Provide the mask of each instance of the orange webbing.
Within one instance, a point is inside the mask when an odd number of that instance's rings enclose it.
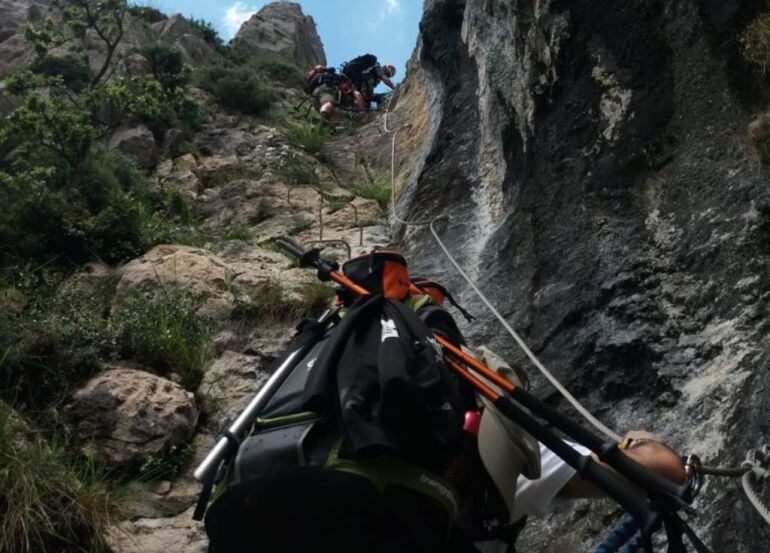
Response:
[[[401,301],[409,294],[411,282],[406,268],[403,264],[392,261],[387,261],[384,263],[383,276],[383,296],[388,299],[398,300]]]
[[[439,343],[443,347],[465,364],[477,372],[486,379],[494,383],[507,392],[511,392],[517,387],[502,376],[460,349],[439,335],[434,334],[434,337]]]
[[[362,287],[356,284],[341,273],[335,271],[330,274],[330,278],[334,281],[351,291],[356,293],[362,296],[369,295],[369,291]]]
[[[485,397],[493,402],[500,398],[501,395],[481,380],[472,374],[469,370],[458,363],[454,359],[445,358],[446,362],[457,372],[466,379]]]

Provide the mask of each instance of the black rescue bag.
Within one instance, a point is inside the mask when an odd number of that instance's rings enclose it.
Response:
[[[369,77],[370,72],[374,70],[378,63],[377,57],[369,53],[357,57],[343,64],[341,70],[356,86],[360,91],[362,83]]]
[[[454,409],[453,384],[445,382],[446,372],[433,365],[435,350],[423,341],[414,353],[391,334],[397,328],[403,337],[420,335],[413,326],[422,324],[403,303],[404,313],[379,296],[364,305],[354,307],[339,321],[319,335],[319,327],[308,324],[293,343],[302,342],[305,354],[262,410],[251,434],[239,445],[236,457],[230,462],[204,519],[212,553],[294,552],[314,550],[383,553],[443,553],[459,508],[459,495],[441,472],[411,461],[406,457],[428,459],[433,466],[442,466],[449,459],[462,425],[462,412]],[[330,352],[340,350],[361,361],[364,351],[353,344],[347,349],[345,336],[354,341],[359,336],[374,347],[375,362],[364,367],[368,370],[384,365],[383,396],[369,395],[384,408],[375,410],[387,428],[380,432],[336,407],[337,392],[320,401],[317,412],[309,411],[304,399],[309,393],[309,381],[325,382],[320,373],[342,381],[355,375],[347,370],[336,371],[327,364]],[[364,430],[363,435],[355,431],[351,435],[374,437],[362,451],[360,439],[352,449],[348,444],[349,428]],[[386,357],[401,357],[403,362],[385,366]],[[383,313],[400,322],[382,326]],[[384,348],[378,347],[383,334],[388,337]],[[349,453],[354,450],[365,454],[361,459]],[[364,328],[366,318],[377,323]],[[342,419],[350,423],[346,429],[341,428]],[[407,323],[401,320],[406,314],[412,315]],[[355,386],[351,393],[363,391]]]
[[[457,457],[461,447],[464,410],[457,383],[452,377],[428,328],[412,310],[401,302],[375,295],[363,297],[353,304],[320,356],[306,386],[304,396],[306,409],[336,418],[344,441],[345,453],[353,458],[363,459],[377,455],[395,454],[424,467],[440,470]]]

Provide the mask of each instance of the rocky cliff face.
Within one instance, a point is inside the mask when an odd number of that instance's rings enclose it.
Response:
[[[770,404],[767,396],[770,331],[768,263],[769,259],[770,195],[767,178],[743,136],[754,111],[765,108],[753,75],[741,60],[737,36],[768,4],[763,1],[714,2],[707,0],[648,1],[427,0],[409,80],[392,123],[415,122],[399,138],[399,211],[415,220],[443,215],[439,230],[453,252],[543,360],[599,417],[620,431],[644,426],[667,437],[674,446],[713,462],[739,463],[747,450],[767,441]],[[711,478],[697,504],[703,513],[695,524],[716,551],[757,551],[770,537],[733,482]],[[569,509],[543,522],[530,524],[522,549],[529,551],[591,551],[617,514],[610,505],[583,521],[587,508]],[[400,234],[416,270],[446,280],[479,315],[484,309],[439,254],[426,229],[400,228]],[[529,366],[496,324],[476,324],[465,328],[474,343],[490,341],[503,353]],[[535,392],[557,401],[550,388],[536,378]]]
[[[303,68],[319,64],[326,65],[326,59],[322,42],[317,32],[315,23],[312,17],[304,15],[299,4],[281,1],[268,4],[244,23],[234,38],[234,45],[247,51],[280,58],[293,63]]]

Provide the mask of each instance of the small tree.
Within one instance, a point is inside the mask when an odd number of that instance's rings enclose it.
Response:
[[[90,83],[91,90],[111,77],[115,68],[115,55],[124,33],[125,18],[128,8],[126,0],[53,0],[54,12],[45,18],[41,26],[26,25],[25,36],[34,46],[38,57],[45,57],[54,49],[66,47],[76,50],[84,56],[87,61],[91,61],[88,57],[89,45],[94,39],[102,44],[97,50],[104,53],[104,58],[92,77]]]

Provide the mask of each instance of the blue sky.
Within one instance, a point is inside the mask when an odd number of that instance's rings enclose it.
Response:
[[[312,16],[316,22],[326,52],[328,64],[336,66],[357,55],[370,52],[376,55],[382,63],[392,63],[398,68],[397,80],[401,80],[405,72],[405,65],[415,46],[422,9],[422,0],[297,0],[304,12]],[[266,0],[139,0],[132,3],[153,6],[170,15],[177,12],[211,22],[226,41],[232,38],[242,22],[270,1]]]

